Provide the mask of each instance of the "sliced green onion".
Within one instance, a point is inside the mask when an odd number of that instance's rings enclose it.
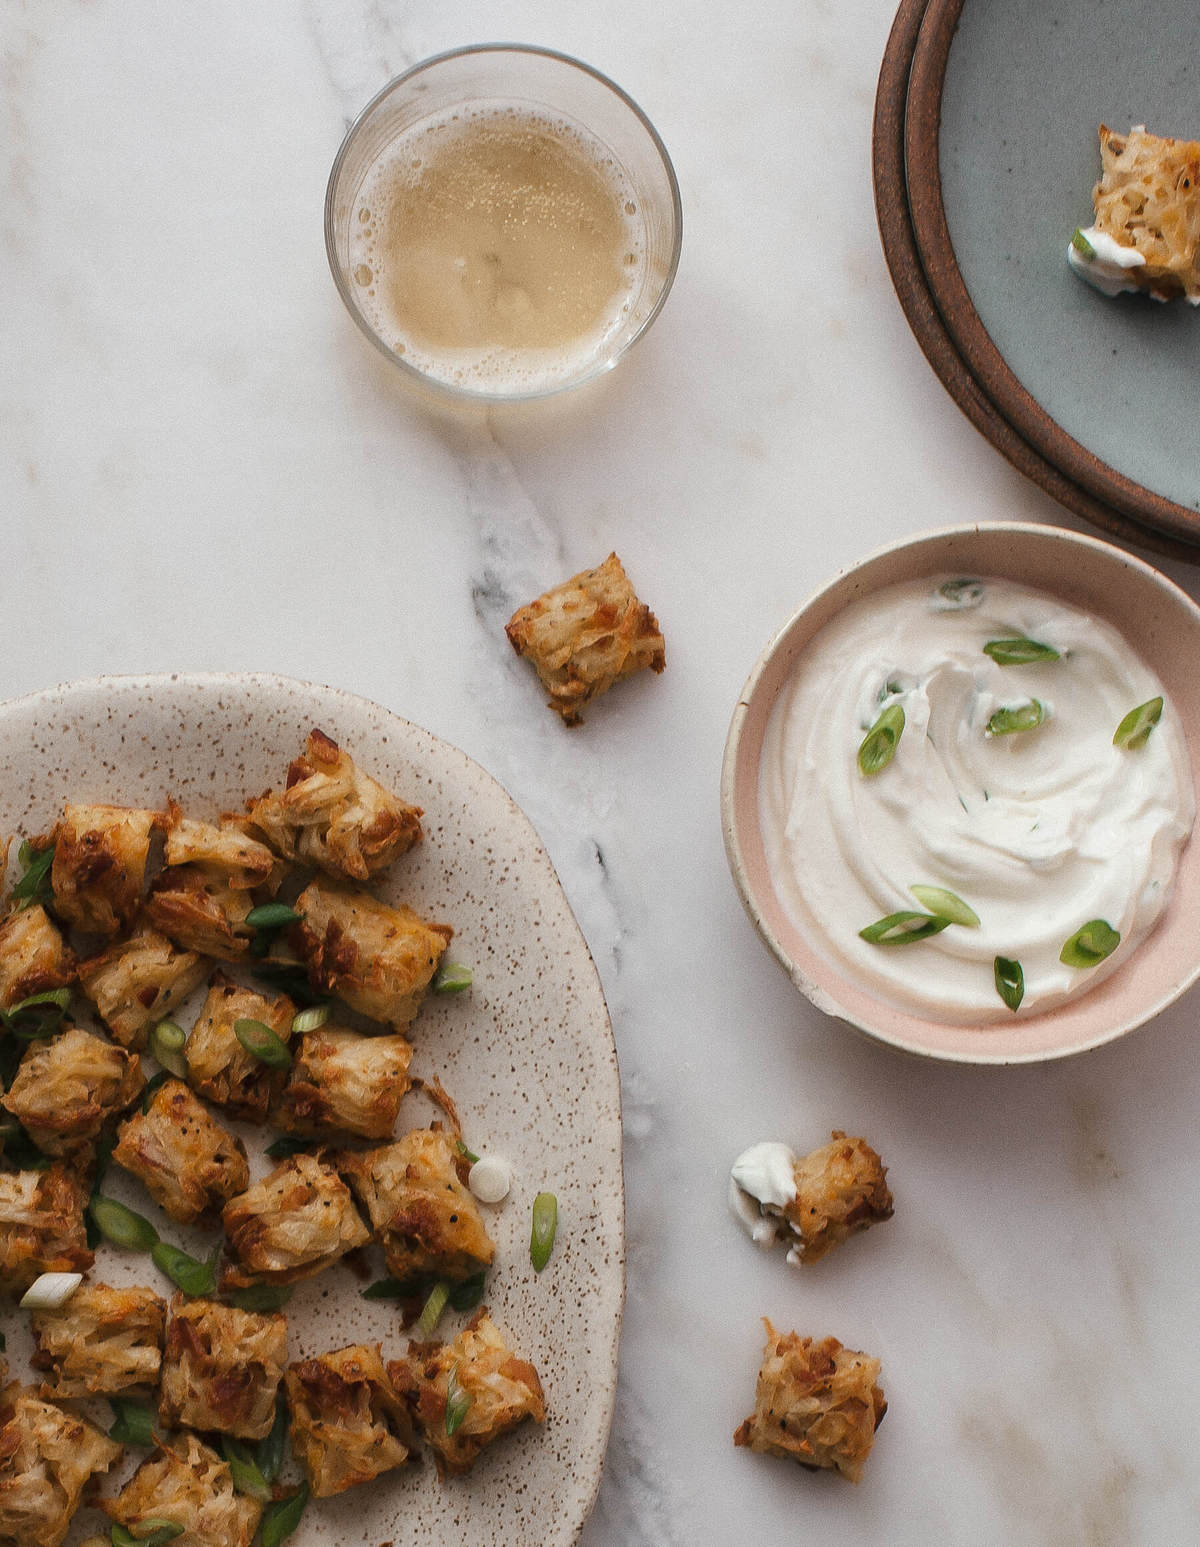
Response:
[[[152,1247],[151,1256],[156,1266],[189,1297],[207,1297],[214,1293],[216,1286],[216,1265],[219,1255],[219,1246],[208,1261],[199,1261],[186,1252],[170,1243],[159,1241]]]
[[[226,1434],[222,1436],[222,1451],[230,1472],[235,1491],[268,1504],[272,1498],[272,1491],[255,1458],[246,1444],[233,1436]]]
[[[34,1310],[56,1310],[66,1304],[82,1282],[83,1274],[76,1272],[47,1272],[41,1274],[25,1292],[19,1302],[20,1308]]]
[[[11,896],[17,906],[15,911],[20,911],[39,901],[50,899],[50,873],[55,853],[54,846],[35,852],[28,841],[23,841],[18,848],[18,861],[25,867],[24,872],[13,887]]]
[[[1063,946],[1059,957],[1063,964],[1082,969],[1091,968],[1108,957],[1119,946],[1121,935],[1102,919],[1095,919],[1082,926]]]
[[[59,1028],[70,1003],[70,989],[63,987],[31,995],[5,1010],[0,1011],[0,1017],[7,1028],[16,1036],[25,1040],[32,1040],[54,1034]]]
[[[291,1067],[292,1056],[286,1044],[271,1027],[260,1021],[249,1018],[239,1018],[234,1023],[234,1034],[241,1046],[252,1056],[270,1068],[281,1069]]]
[[[898,704],[892,704],[883,711],[868,731],[858,749],[857,761],[860,772],[866,777],[871,777],[882,771],[892,760],[905,726],[905,716],[903,708]]]
[[[276,1547],[296,1530],[308,1501],[310,1493],[309,1485],[305,1481],[296,1493],[287,1499],[268,1505],[262,1514],[260,1526],[260,1547]]]
[[[6,1161],[20,1171],[47,1170],[51,1164],[51,1158],[39,1150],[21,1124],[9,1117],[0,1121],[0,1150]]]
[[[102,1237],[112,1244],[129,1250],[150,1251],[159,1244],[158,1234],[151,1222],[116,1200],[100,1195],[93,1195],[88,1204],[88,1211]]]
[[[256,906],[246,915],[244,923],[252,929],[278,929],[303,920],[304,915],[288,905],[276,902]]]
[[[176,1077],[168,1070],[164,1068],[155,1073],[147,1083],[142,1093],[141,1110],[143,1114],[148,1112],[158,1090],[170,1079]]]
[[[155,1414],[143,1404],[112,1396],[108,1398],[116,1418],[108,1433],[109,1437],[120,1444],[151,1448],[158,1444],[154,1430]]]
[[[449,1304],[454,1311],[463,1312],[473,1309],[482,1301],[486,1283],[486,1271],[480,1271],[452,1287],[449,1298]]]
[[[859,931],[860,938],[872,944],[889,945],[903,945],[926,939],[939,933],[950,925],[951,919],[909,910],[892,913]]]
[[[966,927],[976,928],[980,926],[980,919],[973,909],[961,898],[949,890],[929,885],[917,884],[909,887],[912,893],[932,915]]]
[[[445,1432],[447,1436],[452,1436],[462,1424],[472,1405],[472,1396],[462,1388],[458,1380],[458,1365],[451,1367],[448,1379],[445,1419]]]
[[[1043,724],[1046,717],[1044,705],[1034,698],[1027,703],[1014,708],[1006,707],[996,710],[990,718],[986,727],[988,735],[997,736],[1030,731]]]
[[[301,1011],[294,1017],[291,1026],[292,1035],[303,1035],[318,1029],[330,1019],[331,1009],[329,1003],[320,1003]]]
[[[139,1520],[135,1528],[128,1528],[118,1523],[114,1523],[111,1530],[112,1547],[162,1547],[166,1543],[183,1534],[185,1528],[182,1524],[159,1517],[153,1517]]]
[[[1087,261],[1093,261],[1096,256],[1095,248],[1085,235],[1082,229],[1077,227],[1071,239],[1071,246]]]
[[[938,587],[934,595],[934,608],[940,611],[956,611],[973,609],[981,604],[984,598],[986,589],[983,583],[978,580],[969,578],[959,578],[946,581]]]
[[[1137,750],[1145,745],[1151,732],[1160,720],[1165,701],[1159,696],[1136,707],[1123,717],[1114,733],[1113,745],[1126,750]]]
[[[387,1277],[374,1282],[360,1292],[361,1297],[368,1300],[413,1299],[420,1290],[420,1281],[411,1279],[401,1280]]]
[[[540,1273],[547,1265],[554,1247],[557,1228],[558,1209],[555,1195],[548,1192],[540,1192],[533,1202],[530,1247],[530,1260],[535,1270]]]
[[[1023,969],[1018,961],[997,956],[994,960],[994,980],[997,992],[1010,1011],[1016,1012],[1021,1004],[1024,993]]]
[[[240,1309],[261,1314],[278,1312],[291,1300],[295,1286],[276,1284],[255,1284],[230,1291],[226,1296],[230,1304]]]
[[[456,1146],[459,1153],[472,1165],[476,1164],[481,1157],[471,1151],[460,1137],[456,1142]]]
[[[983,651],[1000,666],[1031,664],[1056,661],[1061,658],[1059,652],[1050,646],[1027,638],[1017,637],[990,641],[983,646]]]
[[[440,1280],[435,1283],[430,1291],[414,1329],[417,1336],[426,1339],[431,1336],[443,1313],[450,1296],[451,1286],[448,1282]]]
[[[268,1157],[277,1160],[285,1159],[295,1154],[308,1152],[317,1141],[311,1138],[297,1138],[284,1136],[277,1139],[267,1146],[264,1152]]]
[[[186,1077],[187,1065],[183,1053],[188,1034],[175,1021],[165,1020],[154,1026],[149,1036],[149,1051],[162,1067],[180,1079]]]
[[[431,983],[431,991],[440,994],[447,994],[461,992],[470,988],[473,982],[473,972],[471,967],[460,963],[443,961],[439,966]]]
[[[271,1430],[257,1445],[255,1457],[258,1468],[267,1483],[272,1484],[276,1481],[282,1468],[288,1444],[289,1420],[288,1407],[285,1390],[281,1383],[277,1391],[275,1419]]]

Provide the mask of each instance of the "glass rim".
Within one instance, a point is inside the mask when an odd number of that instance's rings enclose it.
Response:
[[[379,352],[411,379],[450,398],[486,403],[520,402],[545,398],[580,387],[612,370],[648,330],[661,311],[672,288],[680,262],[683,233],[682,203],[676,173],[662,137],[636,101],[607,75],[569,54],[545,46],[508,42],[465,45],[445,50],[419,61],[385,83],[355,116],[342,138],[328,178],[324,207],[325,251],[336,288],[353,321]],[[673,237],[669,261],[654,305],[617,351],[593,363],[584,373],[572,379],[530,389],[498,391],[457,385],[429,375],[395,352],[373,328],[354,297],[338,257],[333,208],[339,176],[350,149],[378,108],[397,88],[426,71],[455,58],[504,53],[537,56],[559,62],[585,74],[610,91],[634,116],[652,143],[666,175],[671,200]]]

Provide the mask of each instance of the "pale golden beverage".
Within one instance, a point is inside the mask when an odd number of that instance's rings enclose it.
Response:
[[[573,124],[519,107],[483,104],[419,123],[392,142],[364,179],[351,216],[350,270],[359,306],[388,346],[424,373],[451,384],[477,390],[539,391],[579,375],[621,327],[645,279],[647,245],[637,201],[621,167],[599,142]]]

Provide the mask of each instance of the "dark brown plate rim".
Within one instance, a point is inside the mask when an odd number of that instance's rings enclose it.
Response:
[[[912,226],[926,279],[947,330],[972,376],[1015,430],[1055,467],[1122,516],[1187,544],[1200,544],[1200,519],[1196,512],[1148,489],[1117,471],[1068,435],[1019,382],[984,327],[963,280],[950,237],[942,198],[939,146],[941,104],[950,49],[966,0],[928,0],[913,49],[904,126],[905,173]]]
[[[923,270],[910,214],[906,178],[905,135],[906,106],[913,55],[928,0],[901,0],[884,52],[876,91],[872,147],[874,198],[883,254],[902,310],[918,344],[944,387],[976,429],[1021,473],[1070,510],[1104,532],[1163,555],[1193,563],[1200,562],[1200,547],[1156,533],[1112,509],[1066,476],[1020,436],[975,380],[947,331]]]

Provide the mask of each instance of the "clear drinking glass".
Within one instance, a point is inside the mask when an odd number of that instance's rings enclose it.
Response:
[[[683,218],[677,182],[667,151],[647,117],[616,84],[581,62],[550,50],[515,44],[487,44],[455,50],[423,61],[388,84],[364,108],[346,135],[331,171],[325,205],[326,248],[334,280],[351,316],[374,345],[401,371],[456,397],[508,401],[541,397],[579,385],[611,369],[647,330],[666,300],[679,263]],[[412,334],[397,308],[409,292],[409,274],[418,273],[411,293],[446,282],[449,302],[459,306],[467,285],[467,260],[445,247],[434,257],[419,256],[420,269],[395,266],[392,284],[383,228],[400,235],[406,265],[414,261],[405,245],[419,221],[404,214],[383,221],[381,194],[392,167],[431,165],[441,142],[480,122],[502,136],[494,126],[515,121],[563,136],[567,146],[584,146],[601,161],[630,250],[623,255],[618,305],[578,337],[529,347],[485,339],[444,349]],[[540,301],[516,284],[498,292],[499,304],[535,315]],[[558,230],[556,256],[569,258],[583,245]],[[527,220],[538,221],[540,189],[535,181]],[[487,248],[489,235],[477,251],[489,262],[501,263]],[[483,294],[482,281],[471,279],[473,298]],[[408,212],[423,194],[406,193]],[[556,286],[560,296],[572,288],[569,280]]]

